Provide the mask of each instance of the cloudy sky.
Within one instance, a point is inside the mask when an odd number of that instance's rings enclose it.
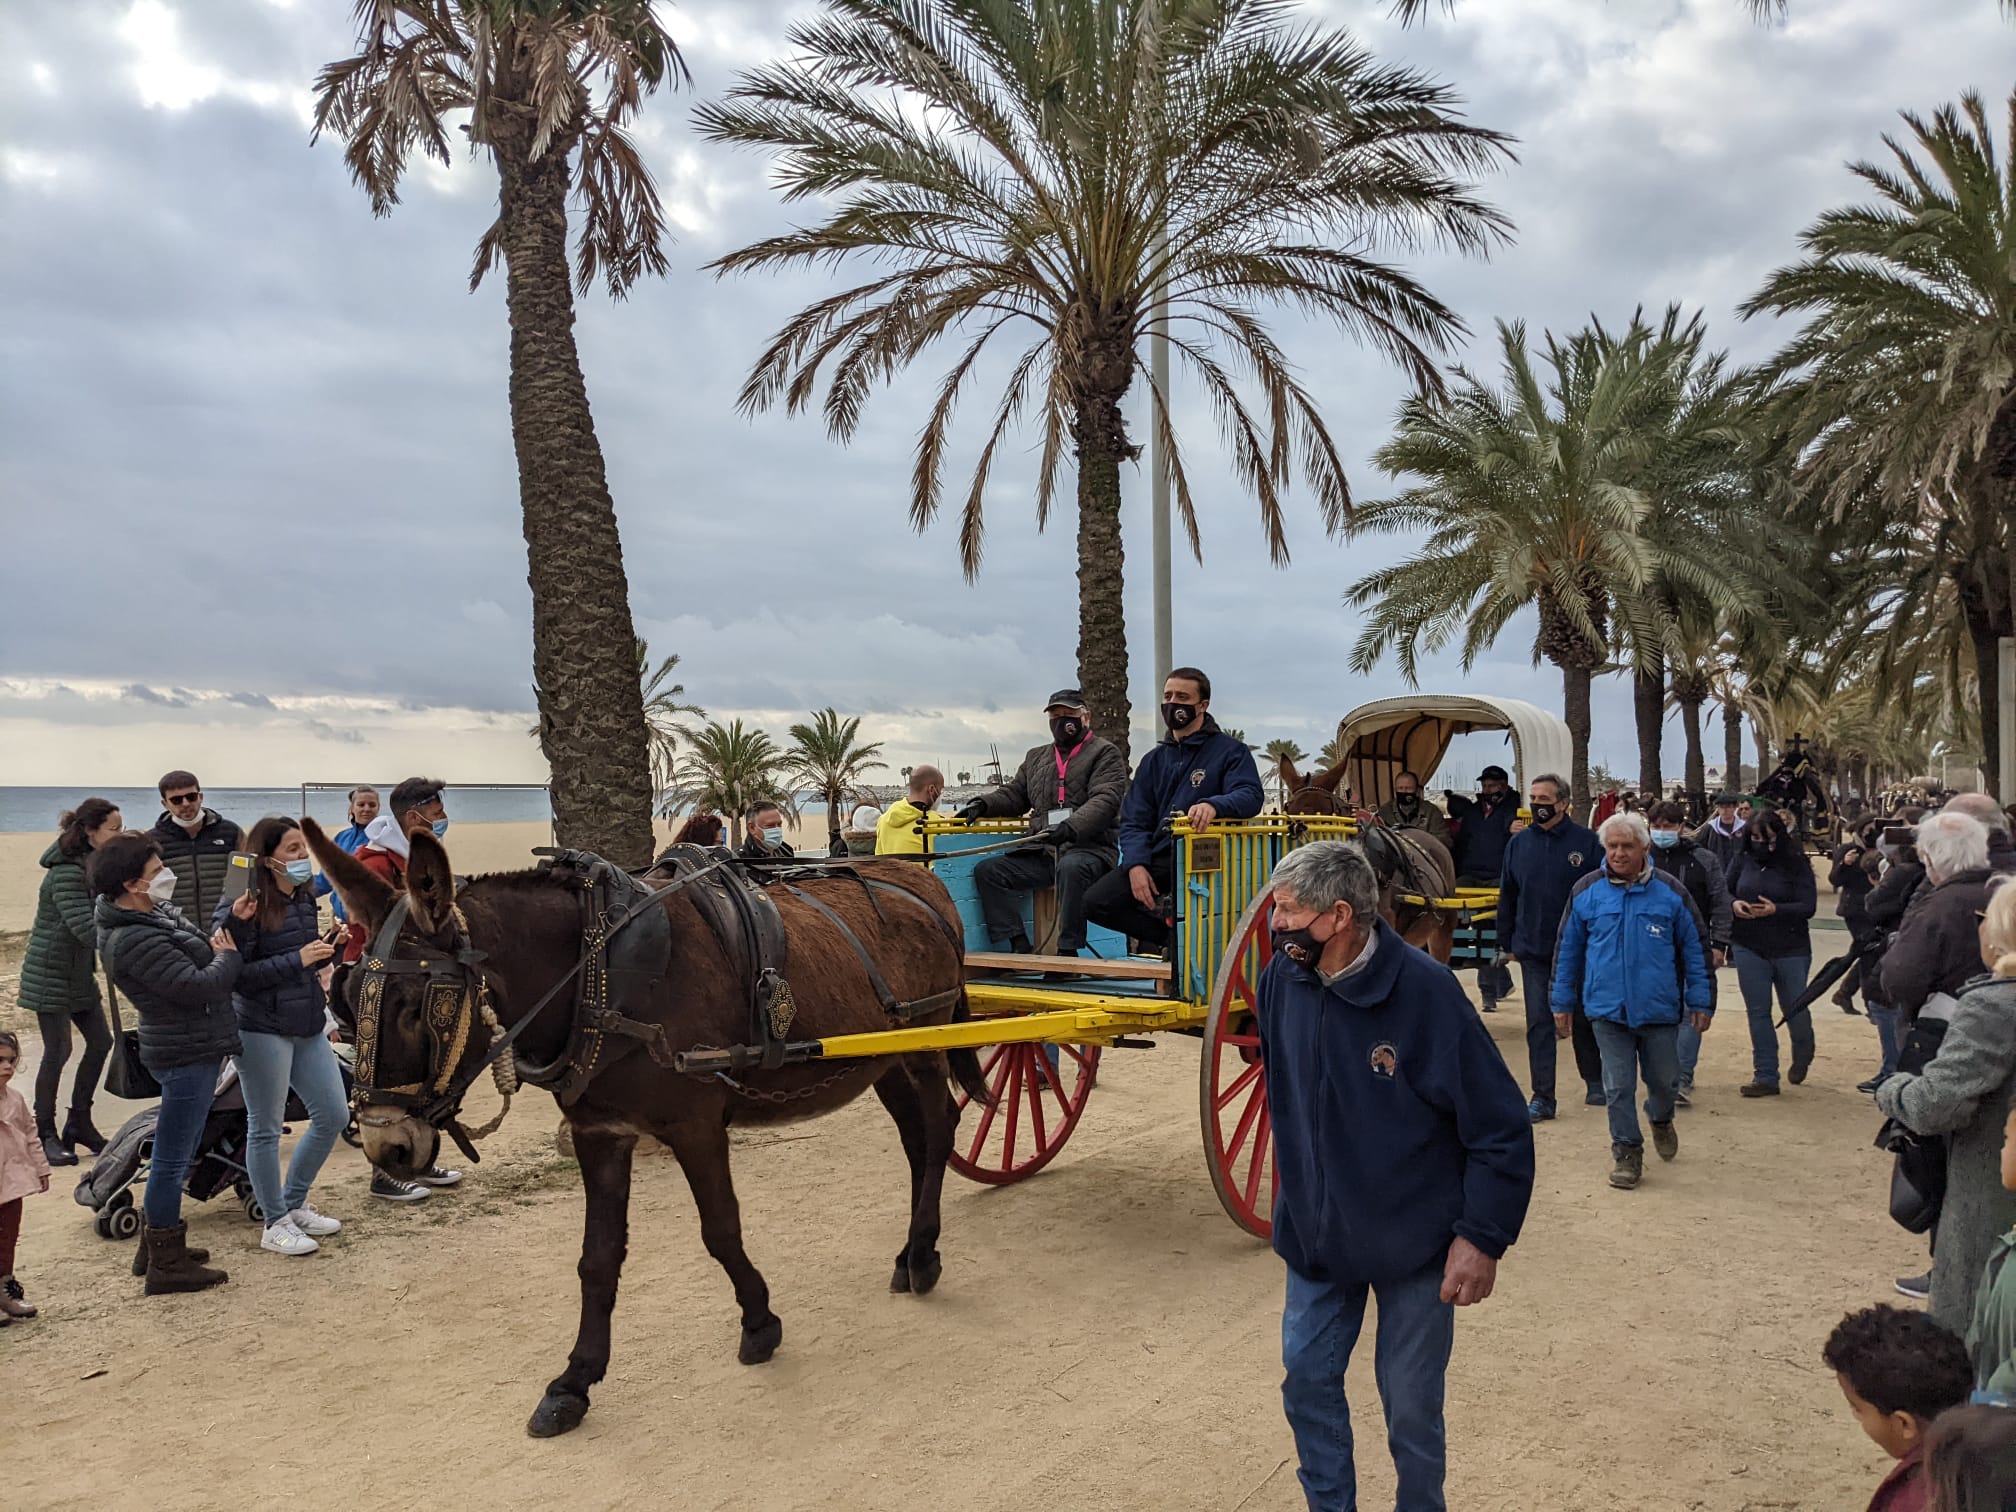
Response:
[[[469,252],[494,211],[495,177],[480,164],[420,169],[395,215],[375,221],[330,143],[309,144],[309,85],[317,66],[350,51],[348,0],[10,0],[0,11],[0,515],[6,525],[0,615],[0,784],[141,784],[170,764],[197,764],[212,787],[441,769],[463,783],[543,778],[530,740],[529,605],[507,420],[502,276],[468,293]],[[650,100],[636,128],[678,236],[671,272],[622,303],[582,302],[581,351],[619,510],[638,626],[711,713],[781,726],[826,702],[863,715],[895,759],[969,763],[1038,737],[1042,696],[1076,677],[1071,529],[1035,531],[1029,455],[996,470],[983,575],[963,581],[952,527],[912,534],[904,510],[922,383],[879,394],[855,443],[840,449],[814,420],[737,416],[731,396],[762,339],[826,280],[714,281],[702,264],[787,222],[759,161],[696,141],[691,105],[782,46],[785,0],[691,0],[665,12],[694,72],[694,91]],[[1419,267],[1486,345],[1497,317],[1559,327],[1673,301],[1706,308],[1715,342],[1754,358],[1775,334],[1732,313],[1817,212],[1855,193],[1842,163],[1877,151],[1898,110],[2009,90],[2016,38],[1989,0],[1795,0],[1789,25],[1760,31],[1733,0],[1474,0],[1403,33],[1376,0],[1328,0],[1309,11],[1456,85],[1475,120],[1518,136],[1520,162],[1487,187],[1520,233],[1489,265],[1427,257]],[[1176,656],[1213,672],[1223,721],[1316,747],[1351,705],[1404,690],[1391,666],[1360,680],[1344,664],[1357,625],[1341,591],[1405,543],[1325,540],[1305,499],[1291,502],[1292,566],[1274,570],[1192,392],[1182,415],[1204,513],[1205,563],[1178,562]],[[1401,386],[1378,359],[1323,330],[1286,325],[1282,340],[1326,404],[1363,498],[1388,486],[1364,461],[1388,429]],[[1514,625],[1489,664],[1430,663],[1425,688],[1509,692],[1558,706],[1558,677],[1530,666],[1530,626]],[[1149,702],[1146,474],[1126,478],[1137,723]],[[1595,755],[1622,769],[1634,763],[1627,689],[1599,692]]]

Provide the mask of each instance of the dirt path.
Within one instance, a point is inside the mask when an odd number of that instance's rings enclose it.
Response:
[[[824,1122],[753,1137],[737,1153],[749,1248],[771,1283],[786,1342],[770,1366],[737,1366],[735,1313],[670,1158],[641,1159],[613,1367],[582,1430],[558,1442],[529,1441],[521,1425],[573,1338],[580,1201],[570,1166],[549,1154],[550,1102],[526,1098],[464,1189],[413,1209],[366,1203],[361,1158],[341,1148],[318,1199],[353,1225],[311,1261],[266,1257],[228,1199],[192,1211],[192,1233],[233,1269],[231,1285],[198,1297],[144,1300],[124,1268],[130,1249],[101,1242],[65,1191],[30,1203],[20,1266],[45,1316],[3,1332],[8,1508],[244,1508],[279,1483],[319,1484],[356,1507],[612,1507],[640,1501],[685,1509],[911,1508],[983,1503],[1053,1508],[1289,1512],[1301,1505],[1277,1389],[1278,1263],[1221,1216],[1198,1153],[1194,1046],[1175,1038],[1148,1052],[1112,1052],[1074,1143],[1047,1173],[1017,1189],[948,1185],[942,1288],[921,1301],[883,1290],[904,1223],[902,1160],[891,1127],[871,1098]],[[1609,1192],[1601,1110],[1576,1107],[1540,1130],[1540,1178],[1532,1217],[1491,1302],[1462,1316],[1450,1381],[1451,1505],[1522,1512],[1836,1511],[1865,1501],[1881,1468],[1816,1354],[1842,1310],[1891,1297],[1888,1278],[1921,1267],[1923,1247],[1887,1223],[1870,1103],[1850,1089],[1874,1065],[1874,1031],[1826,1006],[1812,1081],[1772,1104],[1738,1102],[1748,1054],[1739,1012],[1727,1013],[1708,1041],[1696,1109],[1682,1115],[1683,1155],[1631,1195]],[[1352,1373],[1365,1506],[1390,1505],[1391,1483],[1371,1380],[1369,1336]],[[1516,1011],[1489,1020],[1513,1065],[1524,1066]]]

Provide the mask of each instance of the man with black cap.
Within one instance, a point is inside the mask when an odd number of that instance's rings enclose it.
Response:
[[[1055,886],[1058,912],[1057,954],[1078,955],[1086,944],[1086,889],[1117,865],[1117,824],[1129,783],[1125,757],[1116,745],[1091,731],[1086,699],[1076,687],[1053,692],[1045,707],[1052,740],[1029,750],[1012,779],[967,803],[958,813],[965,820],[1026,815],[1029,843],[978,861],[974,875],[990,939],[996,950],[1025,954],[1033,949],[1022,915],[1021,894]]]
[[[1412,771],[1402,771],[1394,779],[1392,800],[1377,809],[1377,820],[1391,828],[1419,830],[1447,847],[1454,847],[1448,820],[1440,808],[1424,798],[1420,777]]]
[[[1707,851],[1724,870],[1742,854],[1745,822],[1738,813],[1739,797],[1732,792],[1724,791],[1716,794],[1713,800],[1715,814],[1695,831],[1692,837],[1696,845]]]
[[[1479,779],[1479,798],[1473,799],[1452,790],[1444,791],[1451,818],[1457,823],[1453,853],[1459,887],[1498,887],[1502,873],[1505,849],[1511,837],[1518,807],[1509,789],[1509,775],[1503,767],[1495,764],[1484,767]],[[1494,1011],[1498,1000],[1514,995],[1514,981],[1508,965],[1493,960],[1478,967],[1479,992],[1484,1012]]]

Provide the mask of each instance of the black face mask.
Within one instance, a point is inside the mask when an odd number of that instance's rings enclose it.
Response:
[[[1759,836],[1751,838],[1748,843],[1751,853],[1760,858],[1769,858],[1775,850],[1775,841],[1766,837]]]
[[[1408,793],[1406,794],[1397,794],[1395,798],[1396,807],[1403,812],[1411,812],[1418,809],[1421,800],[1418,794]]]
[[[1161,707],[1161,715],[1166,726],[1179,737],[1195,723],[1200,715],[1197,706],[1165,702]]]
[[[1065,716],[1051,719],[1049,723],[1054,742],[1059,749],[1068,751],[1076,746],[1085,736],[1087,729],[1086,720],[1076,716]]]
[[[1504,790],[1494,792],[1487,791],[1482,794],[1480,800],[1482,806],[1488,810],[1494,809],[1501,804],[1506,795]]]
[[[1272,942],[1275,951],[1298,964],[1315,971],[1319,959],[1329,940],[1318,940],[1313,933],[1313,925],[1291,930],[1277,928],[1272,931]]]
[[[1559,811],[1557,805],[1551,803],[1537,802],[1531,805],[1530,811],[1534,823],[1544,826],[1553,820]]]

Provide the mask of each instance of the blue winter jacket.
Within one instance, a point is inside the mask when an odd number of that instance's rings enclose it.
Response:
[[[1272,1212],[1274,1249],[1291,1268],[1311,1280],[1358,1284],[1400,1279],[1439,1262],[1458,1235],[1496,1259],[1518,1238],[1535,1178],[1534,1142],[1523,1094],[1454,975],[1381,923],[1373,956],[1361,970],[1326,987],[1319,975],[1277,953],[1261,977],[1257,1013],[1279,1185]]]
[[[1557,938],[1569,898],[1578,881],[1601,866],[1604,851],[1596,833],[1570,819],[1563,819],[1550,830],[1533,823],[1509,840],[1506,849],[1496,916],[1499,947],[1521,960],[1544,961],[1554,958]]]
[[[348,854],[354,855],[367,843],[366,826],[359,824],[352,824],[330,837],[334,844]],[[332,910],[338,920],[348,920],[340,895],[335,895],[333,887],[326,875],[318,871],[314,883],[314,892],[317,897],[330,897]]]
[[[1266,801],[1252,749],[1223,732],[1207,713],[1199,731],[1180,742],[1169,733],[1139,762],[1120,814],[1119,837],[1123,866],[1151,865],[1166,858],[1173,848],[1173,835],[1161,827],[1164,820],[1201,802],[1210,803],[1221,819],[1242,819],[1257,816]]]
[[[1686,1011],[1713,1013],[1714,998],[1704,944],[1705,930],[1692,899],[1671,875],[1648,865],[1648,875],[1622,886],[1614,881],[1606,868],[1584,879],[1573,891],[1559,937],[1551,996],[1555,1013],[1571,1012],[1579,1005],[1587,1016],[1640,1028],[1678,1024]]]

